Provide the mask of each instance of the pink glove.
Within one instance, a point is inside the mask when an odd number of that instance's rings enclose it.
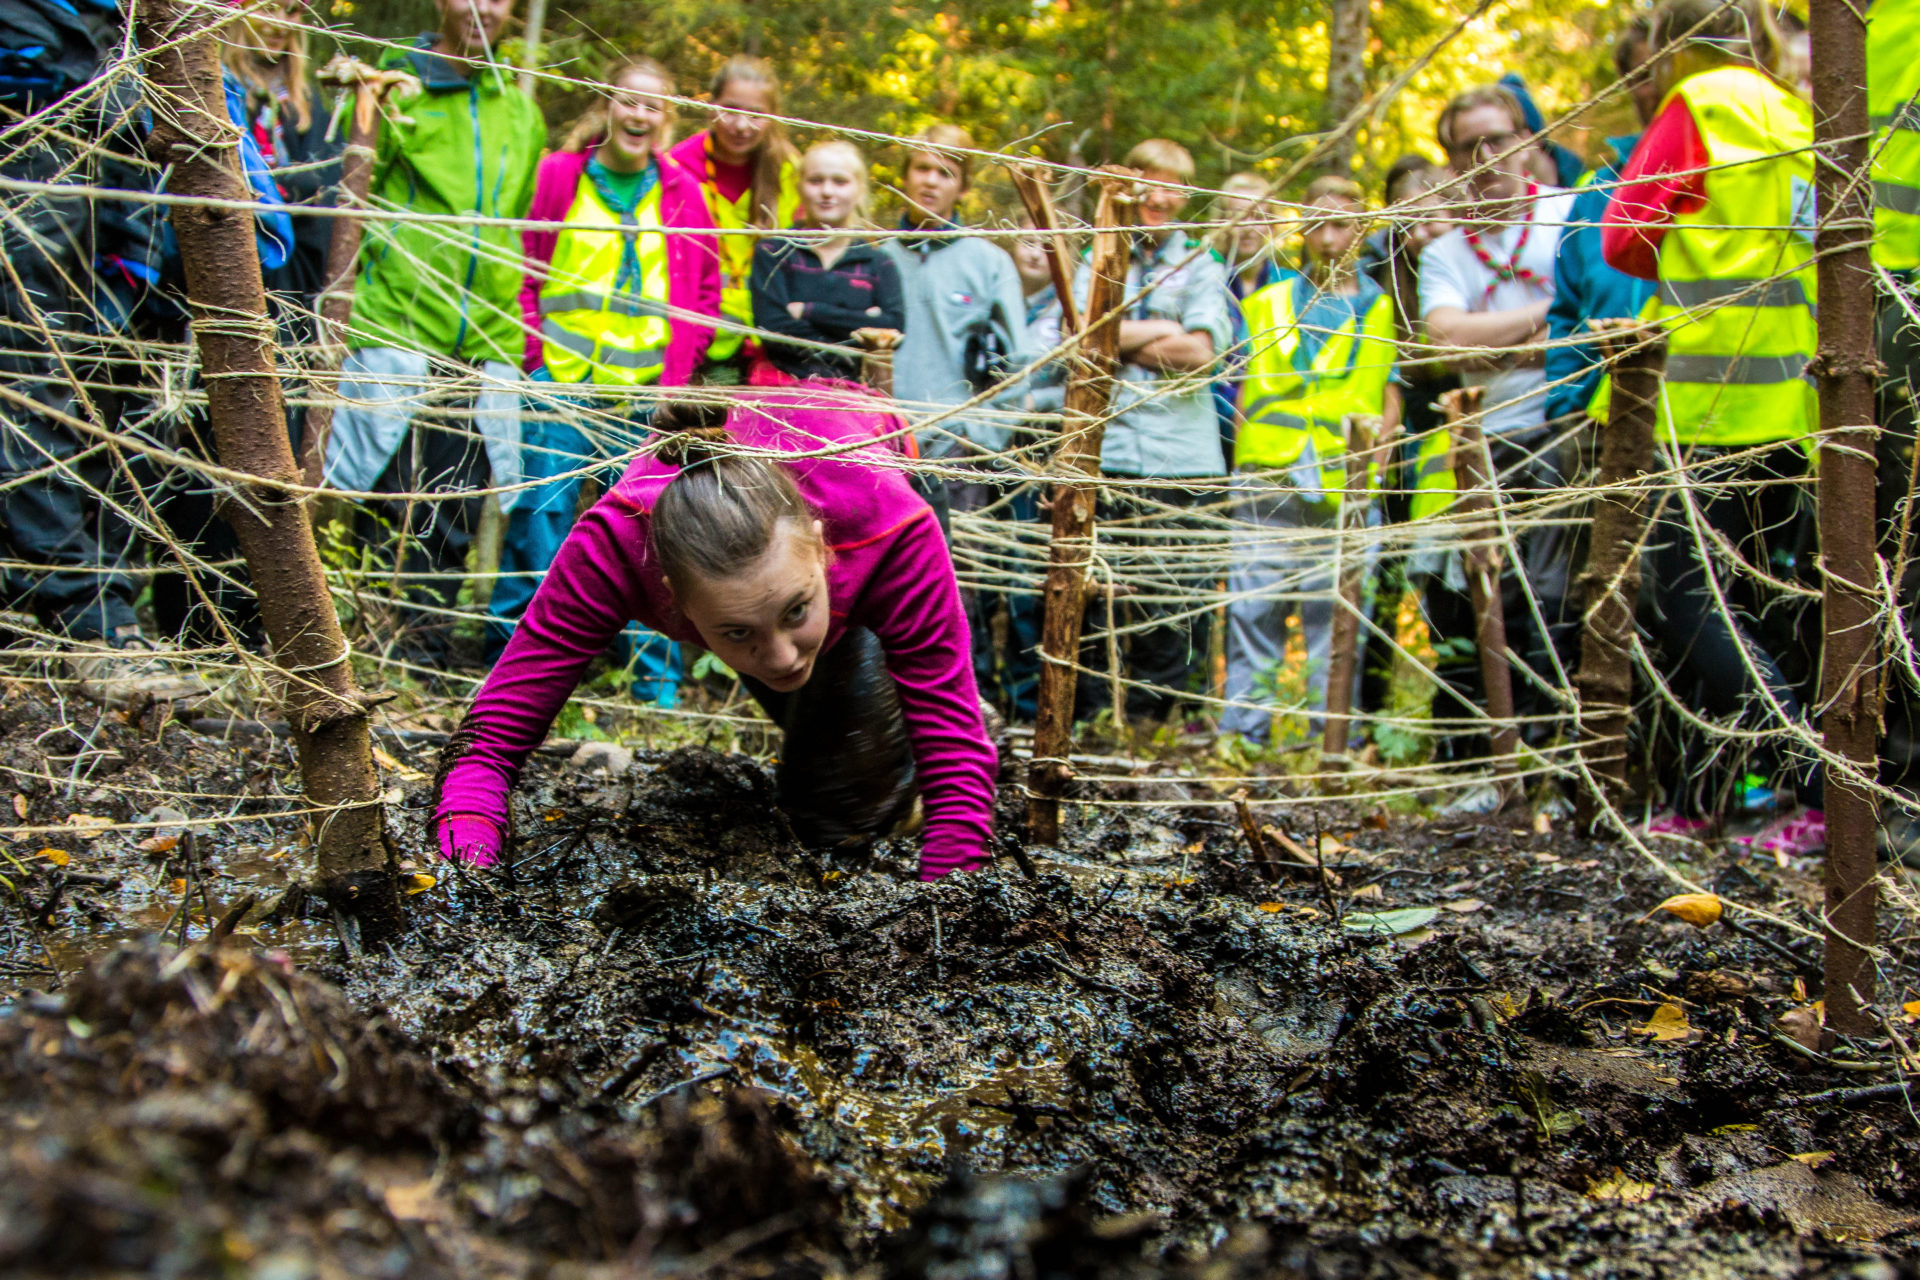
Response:
[[[437,834],[442,858],[449,861],[460,861],[477,868],[487,868],[497,864],[502,842],[501,829],[490,819],[473,814],[455,813],[444,817],[437,823]]]

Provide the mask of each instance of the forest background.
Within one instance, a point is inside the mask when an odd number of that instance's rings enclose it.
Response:
[[[1336,123],[1425,57],[1469,15],[1482,10],[1393,96],[1285,186],[1292,195],[1318,172],[1349,171],[1374,191],[1387,165],[1410,149],[1438,157],[1431,123],[1450,94],[1512,71],[1524,77],[1550,122],[1612,81],[1611,36],[1637,9],[1631,0],[1482,0],[1474,4],[1395,0],[949,0],[942,4],[870,0],[570,0],[547,10],[537,62],[547,73],[589,81],[622,56],[645,53],[670,67],[684,96],[700,97],[720,62],[740,51],[771,58],[786,81],[785,114],[835,126],[905,136],[938,119],[965,125],[981,147],[1077,165],[1119,160],[1134,142],[1153,135],[1173,138],[1194,152],[1203,189],[1244,168],[1288,178]],[[342,33],[399,41],[436,26],[432,0],[334,0],[325,12]],[[1635,128],[1627,102],[1616,97],[1554,134],[1578,153],[1597,159],[1605,137]],[[535,90],[555,134],[590,103],[588,89],[537,79]],[[1017,205],[1003,171],[985,173],[966,212],[976,218]],[[868,148],[882,192],[894,178],[899,156]],[[524,47],[517,35],[500,51],[508,61],[522,62]],[[683,113],[681,136],[703,127],[696,114]]]

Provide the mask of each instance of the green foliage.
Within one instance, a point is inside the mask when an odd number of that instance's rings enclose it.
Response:
[[[653,0],[640,21],[626,0],[568,0],[549,10],[542,64],[558,74],[590,80],[623,55],[647,53],[674,71],[681,94],[701,97],[715,68],[742,50],[772,58],[788,86],[785,113],[845,129],[907,135],[937,119],[968,126],[981,146],[1071,163],[1118,161],[1135,141],[1152,136],[1172,137],[1194,153],[1203,187],[1247,167],[1278,177],[1310,151],[1321,126],[1327,55],[1325,0],[946,0],[902,0],[882,6],[855,0],[769,5],[740,0]],[[1401,98],[1382,107],[1359,133],[1358,177],[1370,182],[1409,148],[1433,152],[1433,114],[1450,93],[1513,69],[1526,77],[1549,116],[1582,101],[1611,78],[1607,40],[1630,10],[1610,0],[1499,0],[1414,78]],[[1383,88],[1455,26],[1467,5],[1374,0],[1367,64],[1369,93]],[[429,0],[335,0],[335,16],[368,35],[403,39],[435,25]],[[555,136],[593,101],[589,89],[548,85],[540,94]],[[1011,209],[1013,196],[1002,175],[986,174],[972,216]],[[1622,103],[1567,137],[1577,150],[1631,120]],[[867,145],[883,191],[899,167],[897,148]],[[702,127],[697,113],[687,113],[682,134]]]

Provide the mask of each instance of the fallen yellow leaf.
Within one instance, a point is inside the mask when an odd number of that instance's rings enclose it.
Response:
[[[49,847],[39,850],[37,856],[49,862],[56,867],[63,867],[67,865],[70,859],[68,853],[63,850]]]
[[[84,814],[71,814],[66,823],[80,832],[85,839],[95,839],[107,829],[114,825],[113,818]]]
[[[1920,1022],[1920,1001],[1914,1001],[1903,1004],[1902,1010],[1908,1022]]]
[[[183,878],[175,878],[171,883],[171,889],[173,893],[184,895],[187,891],[187,881]]]
[[[1665,910],[1694,927],[1704,929],[1719,921],[1723,913],[1723,901],[1713,894],[1684,894],[1671,897],[1659,904],[1656,910]]]
[[[1760,1126],[1752,1123],[1734,1123],[1716,1127],[1710,1132],[1714,1136],[1723,1136],[1736,1133],[1757,1132]]]
[[[165,836],[155,836],[139,842],[136,846],[137,850],[144,853],[157,854],[171,852],[179,843],[181,838],[177,835],[167,835]]]
[[[23,820],[27,818],[28,804],[27,797],[21,793],[15,793],[12,799],[12,807],[17,818]]]
[[[1284,904],[1276,902],[1264,902],[1257,905],[1257,909],[1263,912],[1270,913],[1278,913],[1284,909]]]
[[[1356,899],[1380,899],[1383,895],[1383,887],[1378,883],[1373,883],[1356,888],[1352,891],[1350,896]]]
[[[425,873],[417,873],[409,877],[410,883],[406,891],[407,895],[412,895],[424,892],[434,887],[437,881],[435,876]]]
[[[1835,1152],[1828,1150],[1794,1154],[1790,1158],[1795,1161],[1800,1162],[1811,1168],[1817,1168],[1835,1159]]]
[[[1486,906],[1484,901],[1476,898],[1467,898],[1442,904],[1444,910],[1459,914],[1468,914],[1479,910]]]
[[[1653,1184],[1636,1180],[1616,1166],[1609,1177],[1591,1183],[1586,1193],[1591,1198],[1598,1200],[1611,1200],[1627,1203],[1639,1203],[1650,1199],[1658,1188]]]
[[[1655,1041],[1660,1042],[1685,1039],[1691,1034],[1692,1029],[1681,1006],[1670,1002],[1659,1005],[1646,1023],[1629,1027],[1630,1033],[1649,1036]]]

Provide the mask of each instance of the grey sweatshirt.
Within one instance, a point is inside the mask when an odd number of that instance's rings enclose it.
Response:
[[[998,331],[1011,371],[1022,369],[1031,359],[1020,280],[1008,254],[986,238],[930,236],[924,239],[889,238],[883,248],[899,267],[906,298],[906,329],[894,362],[894,393],[918,417],[930,413],[929,406],[962,404],[976,394],[966,378],[966,352],[970,333],[990,326]],[[973,452],[952,437],[958,436],[994,453],[1007,447],[1010,434],[1005,412],[947,419],[919,435],[923,456],[935,457]],[[1017,381],[1000,397],[1010,409],[1017,409],[1025,387]]]

